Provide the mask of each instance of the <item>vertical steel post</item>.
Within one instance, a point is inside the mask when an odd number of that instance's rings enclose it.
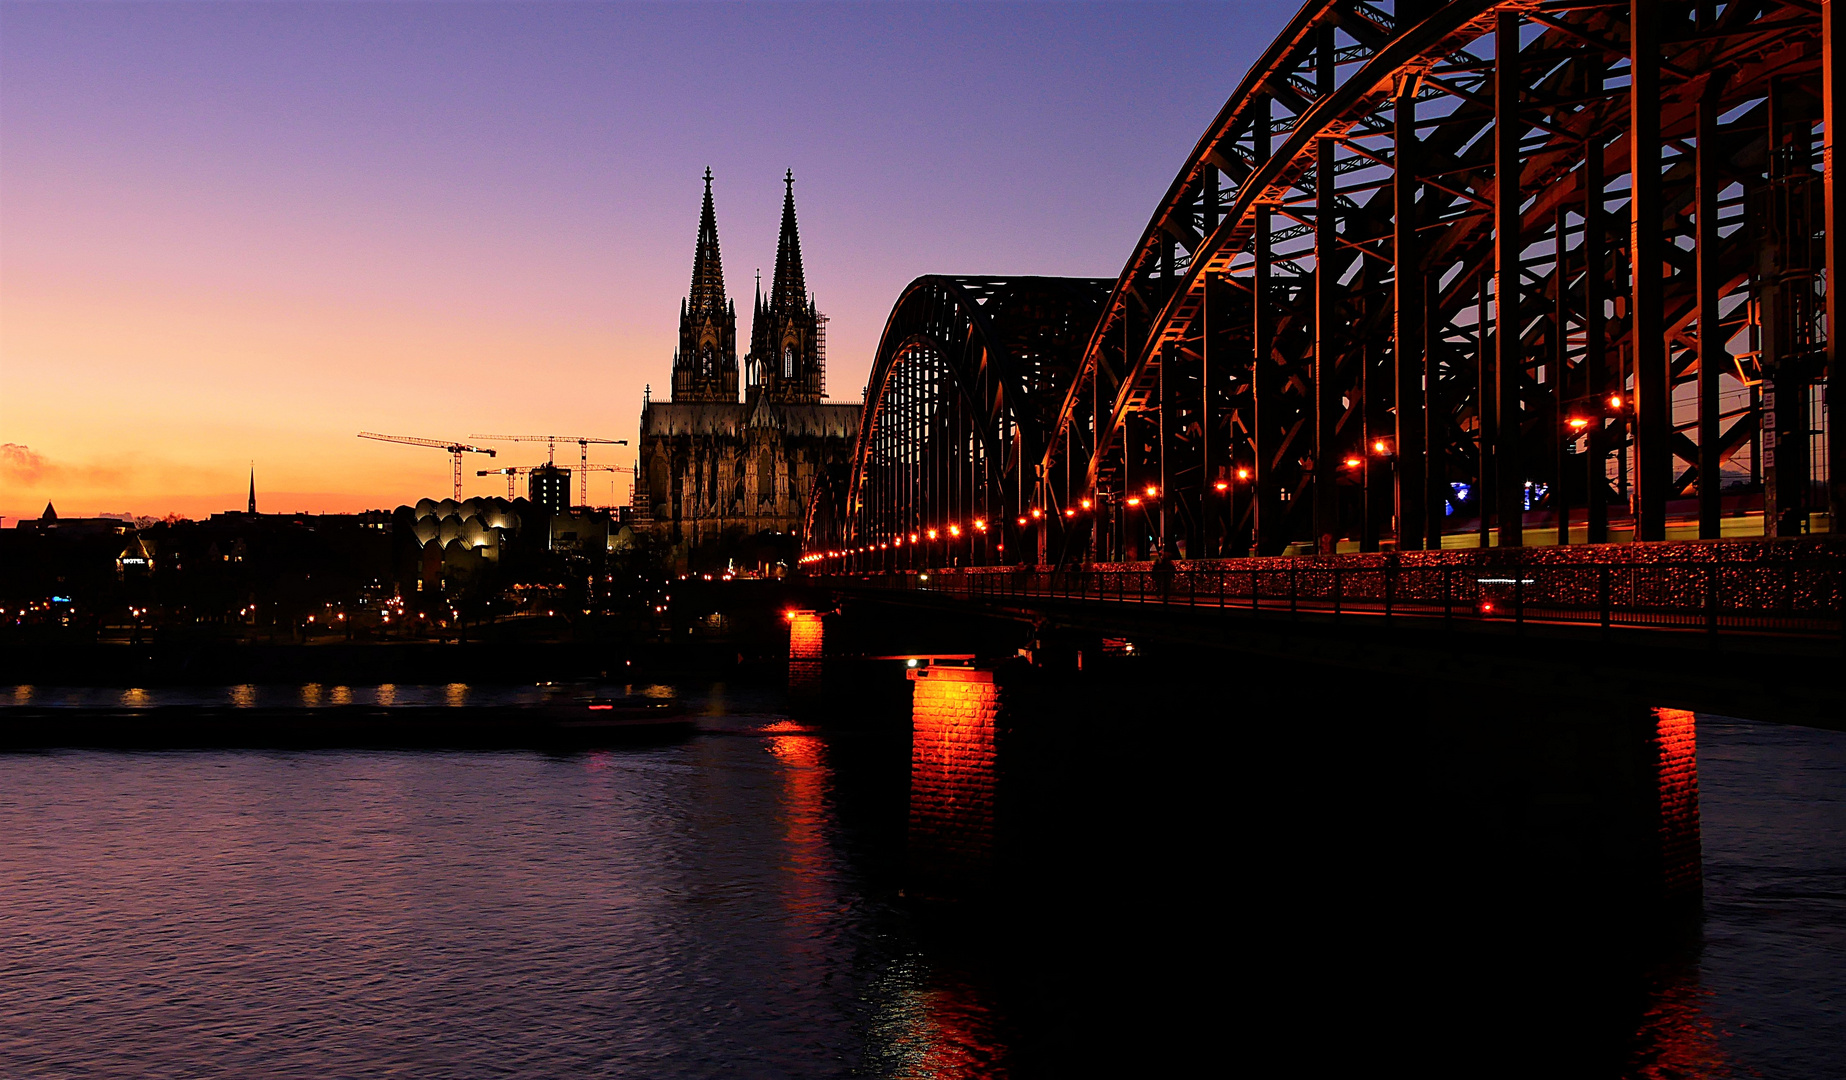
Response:
[[[1204,557],[1223,554],[1223,511],[1215,496],[1214,483],[1218,466],[1214,461],[1213,353],[1212,338],[1215,329],[1211,319],[1213,274],[1201,274],[1200,401],[1201,461],[1200,477],[1200,531]],[[1200,198],[1203,218],[1203,235],[1208,238],[1215,233],[1220,221],[1218,168],[1207,164]],[[1214,524],[1219,535],[1214,539]]]
[[[1270,279],[1272,267],[1271,208],[1262,204],[1255,210],[1254,259],[1252,274],[1253,306],[1253,341],[1252,370],[1253,428],[1251,439],[1253,447],[1253,548],[1256,555],[1276,555],[1282,549],[1282,509],[1274,460],[1277,450],[1276,441],[1280,428],[1273,413],[1277,405],[1273,353],[1275,330],[1275,316],[1270,303]],[[1258,102],[1252,126],[1258,167],[1267,162],[1272,151],[1270,101],[1266,95]]]
[[[1483,507],[1491,496],[1496,500],[1500,547],[1517,547],[1523,545],[1524,471],[1521,456],[1520,386],[1524,367],[1520,316],[1522,228],[1520,208],[1522,164],[1519,153],[1519,39],[1521,20],[1517,12],[1502,11],[1496,17],[1495,106],[1495,170],[1494,193],[1495,236],[1496,376],[1494,388],[1496,427],[1492,450],[1493,497],[1483,490]]]
[[[1096,480],[1092,494],[1095,512],[1093,516],[1092,526],[1091,561],[1105,561],[1109,555],[1105,550],[1104,542],[1107,535],[1103,510],[1103,497],[1100,464],[1100,442],[1102,405],[1100,394],[1100,372],[1103,354],[1099,351],[1090,372],[1091,430],[1091,449]],[[1067,448],[1067,454],[1075,455],[1074,433]]]
[[[1661,159],[1660,0],[1630,0],[1630,258],[1632,287],[1631,338],[1633,345],[1635,393],[1635,540],[1664,540],[1666,503],[1672,460],[1669,440],[1672,432],[1670,387],[1665,339],[1662,275],[1664,269]]]
[[[1554,229],[1555,244],[1553,334],[1549,379],[1551,394],[1550,425],[1554,460],[1549,498],[1557,528],[1556,545],[1569,545],[1570,504],[1565,481],[1568,462],[1567,413],[1565,386],[1568,361],[1569,299],[1567,265],[1567,208],[1560,203],[1555,212]]]
[[[1159,488],[1157,534],[1158,554],[1164,554],[1168,551],[1169,537],[1169,507],[1174,498],[1169,470],[1170,454],[1169,440],[1173,429],[1169,419],[1172,405],[1169,373],[1177,351],[1172,343],[1159,346],[1159,368],[1157,384],[1158,403],[1155,439],[1158,458],[1156,475]]]
[[[1175,427],[1170,421],[1171,406],[1169,372],[1175,352],[1171,344],[1161,344],[1159,339],[1164,329],[1159,323],[1149,323],[1149,354],[1159,365],[1156,382],[1156,417],[1153,431],[1156,459],[1154,472],[1160,491],[1158,519],[1150,517],[1150,525],[1158,530],[1154,542],[1162,553],[1166,552],[1168,541],[1168,507],[1171,500],[1168,469],[1170,455],[1169,434]],[[1175,242],[1169,237],[1161,241],[1162,288],[1169,297],[1175,292]]]
[[[1586,543],[1596,544],[1607,542],[1607,441],[1602,406],[1608,358],[1606,335],[1605,300],[1608,250],[1604,204],[1604,142],[1600,130],[1592,130],[1586,138],[1583,167],[1585,190],[1583,253],[1585,266],[1583,295],[1585,354],[1582,360],[1588,425],[1585,444],[1586,488]],[[1590,93],[1601,89],[1600,57],[1588,65]]]
[[[1440,388],[1440,350],[1443,320],[1439,300],[1439,289],[1430,286],[1430,275],[1424,273],[1420,286],[1424,299],[1422,326],[1423,389],[1424,507],[1427,522],[1424,532],[1424,546],[1430,550],[1441,550],[1446,520],[1446,507],[1450,494],[1447,455],[1449,424],[1442,403]]]
[[[1698,366],[1698,488],[1699,538],[1715,539],[1721,536],[1719,378],[1726,355],[1719,308],[1718,232],[1717,211],[1718,193],[1723,184],[1718,174],[1718,147],[1717,118],[1721,111],[1722,72],[1711,75],[1697,107],[1695,179],[1695,240]]]
[[[1376,340],[1369,338],[1360,345],[1359,354],[1361,380],[1358,391],[1363,423],[1359,453],[1364,464],[1364,504],[1361,522],[1360,551],[1371,552],[1379,551],[1381,533],[1391,510],[1389,488],[1392,476],[1392,458],[1376,448],[1386,428],[1382,414],[1389,408],[1389,376],[1377,359],[1379,351]],[[1364,276],[1369,268],[1361,264],[1361,286],[1365,284]]]
[[[1212,454],[1212,429],[1214,421],[1212,403],[1212,388],[1211,305],[1213,278],[1209,273],[1201,276],[1200,333],[1200,428],[1201,450],[1198,527],[1201,547],[1198,556],[1213,557],[1221,554],[1221,543],[1214,538],[1214,525],[1219,523],[1222,513],[1214,483],[1215,478]],[[1215,200],[1215,182],[1207,198]],[[1216,170],[1208,167],[1208,171],[1215,180]]]
[[[1396,538],[1399,551],[1425,547],[1424,378],[1433,383],[1433,372],[1426,377],[1423,322],[1425,281],[1416,231],[1416,97],[1418,81],[1413,75],[1400,81],[1394,104],[1394,300],[1393,359],[1395,367],[1395,490]]]
[[[1846,303],[1842,302],[1842,269],[1846,267],[1846,233],[1843,226],[1841,179],[1846,170],[1839,132],[1846,120],[1846,75],[1839,69],[1846,64],[1846,11],[1842,11],[1842,0],[1821,0],[1822,82],[1824,137],[1823,153],[1824,215],[1824,262],[1827,278],[1825,303],[1827,384],[1825,421],[1828,434],[1828,503],[1831,533],[1846,533],[1846,366],[1846,323]]]
[[[1493,449],[1497,441],[1495,417],[1497,398],[1493,359],[1490,349],[1487,278],[1484,272],[1477,279],[1476,318],[1476,406],[1477,420],[1475,501],[1479,511],[1478,546],[1484,549],[1490,545],[1493,508],[1497,506]]]
[[[1317,141],[1315,237],[1313,405],[1314,459],[1312,518],[1317,552],[1330,555],[1336,551],[1339,532],[1337,425],[1341,410],[1338,376],[1338,320],[1336,312],[1336,259],[1335,140],[1324,136]],[[1330,23],[1317,29],[1317,88],[1323,97],[1334,90],[1334,30]]]
[[[1764,483],[1764,536],[1798,536],[1806,520],[1809,476],[1807,390],[1809,378],[1795,312],[1800,308],[1795,294],[1802,284],[1787,272],[1806,265],[1805,236],[1799,235],[1808,218],[1801,211],[1797,175],[1808,169],[1807,123],[1787,80],[1771,79],[1766,108],[1768,159],[1766,195],[1768,235],[1758,249],[1764,257],[1758,269],[1761,341],[1759,362],[1762,370],[1762,459]]]

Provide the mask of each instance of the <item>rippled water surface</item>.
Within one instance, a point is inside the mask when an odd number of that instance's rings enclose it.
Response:
[[[1071,1075],[1021,1058],[1022,1032],[1055,1030],[1056,993],[924,918],[902,894],[902,832],[868,826],[854,790],[887,784],[858,777],[856,739],[715,705],[698,736],[673,746],[561,756],[526,753],[47,753],[0,758],[0,1077],[934,1076]],[[1625,1070],[1633,1076],[1838,1076],[1846,918],[1846,735],[1712,720],[1700,729],[1709,913],[1700,955],[1655,973]],[[1265,1033],[1238,1029],[1253,988],[1232,972],[1198,967],[1200,1014],[1117,1036],[1204,1047],[1217,1075]],[[1132,943],[1141,926],[1098,923],[1070,929],[1062,951],[1079,959]],[[1393,973],[1328,972],[1331,1003],[1357,978],[1390,991]],[[1097,850],[1097,873],[1106,875],[1119,853]],[[1212,899],[1213,909],[1234,923],[1234,903]],[[1203,944],[1216,929],[1179,927]],[[1126,1001],[1156,988],[1116,986]]]

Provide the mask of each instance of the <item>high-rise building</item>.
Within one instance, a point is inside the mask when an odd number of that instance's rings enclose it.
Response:
[[[552,464],[532,468],[529,477],[529,499],[532,504],[552,514],[564,514],[570,510],[571,470]]]

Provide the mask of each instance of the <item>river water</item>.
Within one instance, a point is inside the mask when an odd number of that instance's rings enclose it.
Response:
[[[1087,870],[1037,895],[1025,915],[919,901],[904,888],[904,747],[887,732],[812,729],[775,713],[772,702],[719,692],[703,697],[700,734],[670,746],[577,754],[398,752],[62,752],[0,756],[0,1077],[992,1077],[1124,1073],[1120,1061],[1188,1058],[1213,1075],[1244,1071],[1274,1053],[1310,1066],[1322,1049],[1269,1029],[1263,987],[1238,967],[1237,893],[1199,884],[1238,862],[1237,842],[1216,824],[1208,871],[1177,875],[1196,902],[1107,915],[1140,857],[1117,837],[1098,833]],[[1846,734],[1703,718],[1699,732],[1707,898],[1702,942],[1639,973],[1627,1026],[1587,1074],[1669,1077],[1839,1077],[1846,1020]],[[1401,991],[1405,970],[1367,970],[1356,960],[1299,1003],[1304,1029],[1337,1043],[1354,1015]],[[1482,1074],[1514,1073],[1531,1032],[1509,1025]]]

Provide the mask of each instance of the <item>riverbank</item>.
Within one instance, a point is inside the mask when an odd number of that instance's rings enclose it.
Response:
[[[383,683],[526,683],[590,678],[623,679],[640,672],[653,677],[689,672],[721,678],[766,669],[779,649],[762,642],[691,640],[683,642],[434,643],[422,642],[311,645],[223,643],[134,645],[96,644],[17,645],[0,653],[0,685],[133,686],[229,685],[251,683],[308,683],[368,685]]]

